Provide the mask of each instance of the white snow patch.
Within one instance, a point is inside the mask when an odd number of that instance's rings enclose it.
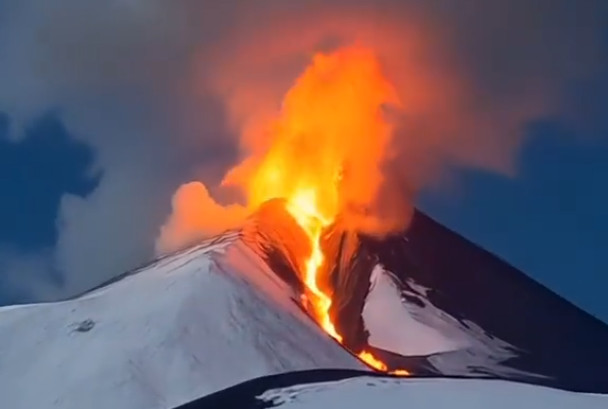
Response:
[[[402,302],[400,291],[387,271],[380,265],[376,265],[373,270],[370,279],[371,286],[362,313],[364,324],[370,335],[368,341],[370,345],[400,354],[404,356],[427,355],[442,352],[457,350],[467,346],[466,340],[457,332],[453,334],[446,334],[435,327],[415,319],[408,305]]]
[[[340,381],[303,385],[267,391],[257,398],[271,403],[282,409],[308,409],[333,408],[366,409],[377,408],[388,409],[413,408],[436,409],[511,409],[516,408],[537,409],[605,409],[608,405],[608,395],[598,395],[577,393],[542,387],[505,381],[448,379],[411,379],[403,378],[395,379],[364,377],[358,377]]]
[[[489,335],[476,324],[465,320],[461,321],[435,306],[427,297],[428,289],[410,280],[406,281],[404,288],[399,288],[395,275],[380,265],[376,265],[370,278],[370,291],[365,302],[362,314],[364,325],[370,334],[368,343],[373,346],[405,356],[428,356],[428,361],[441,373],[448,375],[470,375],[485,376],[489,373],[503,376],[516,374],[522,377],[537,378],[542,376],[515,369],[502,363],[518,354],[518,350],[505,341]]]
[[[273,275],[259,257],[241,242],[237,234],[228,234],[221,242],[213,241],[167,257],[115,283],[70,301],[0,309],[0,406],[13,409],[49,408],[92,409],[98,408],[131,409],[169,408],[252,378],[289,371],[322,368],[366,369],[363,365],[318,328],[291,300],[291,289]]]

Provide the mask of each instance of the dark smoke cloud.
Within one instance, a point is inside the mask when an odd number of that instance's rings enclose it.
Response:
[[[98,188],[87,200],[65,195],[59,216],[60,236],[55,251],[26,265],[48,265],[63,272],[65,285],[57,290],[56,296],[77,292],[151,257],[158,228],[169,211],[171,195],[179,184],[193,179],[202,180],[213,194],[224,171],[234,163],[239,146],[246,147],[248,141],[237,142],[244,123],[276,108],[280,96],[314,50],[327,49],[361,35],[384,50],[388,68],[404,89],[413,88],[410,106],[395,146],[399,159],[389,164],[397,184],[409,194],[440,179],[445,165],[456,164],[515,174],[514,160],[528,120],[562,114],[565,88],[573,81],[594,75],[602,60],[600,41],[604,38],[608,4],[603,1],[572,2],[563,0],[499,1],[278,1],[115,0],[96,3],[77,0],[29,1],[10,0],[0,3],[0,110],[10,115],[15,143],[23,136],[19,127],[50,108],[57,109],[70,132],[96,149],[98,161],[94,169],[104,172]],[[39,288],[31,274],[21,277],[11,269],[11,286]]]

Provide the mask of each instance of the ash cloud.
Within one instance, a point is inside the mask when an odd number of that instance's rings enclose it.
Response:
[[[81,291],[152,257],[159,227],[170,211],[172,193],[182,183],[199,179],[214,196],[224,194],[222,202],[231,202],[234,196],[218,187],[223,173],[236,163],[238,153],[253,149],[247,132],[255,132],[257,122],[277,109],[283,94],[313,53],[358,39],[372,43],[379,50],[387,71],[407,100],[401,128],[394,138],[394,157],[386,163],[388,178],[377,208],[389,220],[398,218],[399,209],[383,208],[399,186],[398,200],[410,206],[417,191],[439,182],[450,165],[474,167],[515,175],[517,151],[522,142],[527,121],[563,114],[565,90],[571,83],[594,75],[602,62],[601,42],[604,38],[608,5],[602,1],[574,2],[558,0],[495,2],[476,0],[464,3],[449,1],[276,1],[115,0],[96,3],[74,0],[38,1],[9,1],[0,3],[0,110],[10,115],[14,144],[23,137],[20,127],[49,109],[56,109],[69,131],[97,151],[95,170],[104,174],[96,191],[86,199],[65,195],[58,218],[60,237],[52,254],[37,258],[63,274],[62,285],[57,288],[57,297]],[[21,278],[12,270],[10,284],[20,288],[41,286],[30,273]],[[196,211],[204,218],[209,208],[201,205]],[[197,234],[188,232],[189,241]]]

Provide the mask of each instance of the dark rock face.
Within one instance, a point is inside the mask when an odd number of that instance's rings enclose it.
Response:
[[[464,328],[473,325],[481,329],[487,342],[498,340],[508,346],[513,355],[497,364],[485,365],[482,355],[488,352],[471,349],[465,353],[478,356],[479,360],[467,364],[466,358],[459,357],[457,364],[437,365],[438,360],[449,360],[458,351],[424,357],[405,357],[387,351],[375,350],[392,368],[405,364],[414,374],[494,377],[535,383],[577,391],[608,393],[608,326],[568,302],[501,260],[440,225],[418,211],[406,233],[379,240],[360,236],[356,251],[344,249],[332,274],[337,275],[335,294],[338,305],[335,311],[338,328],[346,335],[346,344],[356,351],[368,338],[360,323],[364,294],[360,287],[368,288],[371,268],[378,263],[391,273],[397,285],[402,291],[402,303],[424,309],[424,305],[430,305],[450,316]],[[416,294],[410,286],[414,284],[426,288],[425,292]]]
[[[608,393],[608,326],[558,296],[501,260],[417,211],[407,232],[382,239],[363,237],[335,226],[325,232],[322,242],[325,257],[320,286],[333,292],[333,304],[330,312],[347,348],[355,353],[367,348],[387,363],[390,369],[405,368],[417,376],[489,377],[528,382],[576,391]],[[467,336],[475,342],[459,350],[438,351],[428,354],[414,354],[383,350],[370,345],[368,331],[362,314],[370,291],[370,276],[379,265],[390,274],[391,279],[399,290],[402,307],[421,325],[431,328],[437,327],[437,316],[446,317],[448,330],[438,329],[448,340],[452,334]],[[292,286],[296,295],[305,291],[300,272],[309,249],[305,235],[279,202],[268,203],[242,232],[245,241],[261,255],[277,275]],[[293,300],[306,310],[307,306],[296,296]],[[399,321],[387,324],[398,327],[409,325]]]
[[[350,231],[339,234],[335,234],[333,241],[327,240],[323,245],[327,259],[334,261],[326,265],[326,270],[323,275],[330,277],[331,288],[333,288],[333,302],[331,312],[337,330],[344,337],[344,345],[352,351],[358,352],[367,347],[367,335],[361,315],[369,288],[369,283],[371,272],[377,261],[369,256],[360,246],[360,241],[358,236]]]

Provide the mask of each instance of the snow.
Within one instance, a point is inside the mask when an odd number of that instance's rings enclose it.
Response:
[[[487,334],[473,322],[458,319],[433,305],[426,295],[429,290],[409,279],[404,283],[399,283],[394,274],[379,264],[374,267],[370,279],[370,291],[366,299],[362,314],[364,325],[370,335],[368,341],[370,345],[405,356],[427,356],[429,361],[441,374],[464,376],[471,375],[486,376],[490,373],[497,376],[517,375],[522,379],[539,378],[539,375],[518,370],[502,364],[517,355],[517,349],[505,341]]]
[[[314,323],[291,299],[294,295],[242,241],[234,232],[215,240],[167,257],[116,282],[75,299],[63,302],[0,308],[0,393],[3,407],[14,409],[27,408],[126,408],[169,408],[255,377],[297,370],[327,368],[366,369],[363,365],[318,328]]]
[[[494,380],[434,379],[398,379],[363,377],[358,377],[340,381],[295,386],[267,391],[257,398],[281,409],[302,409],[347,408],[351,409],[390,408],[459,409],[507,409],[520,408],[533,409],[537,408],[568,409],[604,409],[608,407],[608,395],[596,395],[570,392],[537,386]]]
[[[462,337],[458,338],[446,336],[437,328],[415,319],[409,307],[402,302],[400,290],[387,272],[379,265],[375,265],[370,278],[370,291],[367,297],[362,314],[366,329],[370,332],[369,343],[374,346],[406,356],[421,355],[429,355],[440,352],[453,351],[466,347],[466,340]],[[400,325],[394,325],[397,321]]]

